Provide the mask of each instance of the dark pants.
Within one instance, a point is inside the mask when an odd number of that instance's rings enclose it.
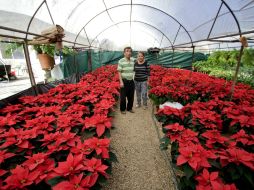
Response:
[[[123,79],[124,87],[120,89],[120,111],[125,111],[126,109],[126,97],[128,101],[127,106],[127,111],[128,111],[132,110],[134,98],[135,85],[133,80],[127,80]]]

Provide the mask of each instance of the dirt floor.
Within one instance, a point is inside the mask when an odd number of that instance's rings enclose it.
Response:
[[[142,108],[134,108],[135,113],[121,114],[119,110],[116,111],[116,115],[114,119],[114,124],[115,128],[111,132],[111,140],[112,138],[111,146],[118,159],[119,162],[113,164],[113,170],[107,185],[102,189],[107,190],[174,190],[175,188],[169,167],[167,162],[164,158],[159,146],[159,141],[156,130],[153,123],[152,116],[152,106],[150,102],[147,111]]]

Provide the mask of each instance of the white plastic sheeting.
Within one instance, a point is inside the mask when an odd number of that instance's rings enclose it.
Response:
[[[130,45],[136,49],[146,49],[150,47],[170,48],[175,47],[196,45],[196,43],[209,39],[220,38],[234,35],[238,39],[240,33],[254,33],[254,0],[150,0],[48,0],[0,0],[0,36],[15,37],[26,39],[32,39],[33,34],[39,34],[44,29],[54,24],[60,24],[66,31],[66,36],[64,40],[72,42],[67,45],[84,46],[90,46],[104,48],[112,50],[124,48],[123,46]]]

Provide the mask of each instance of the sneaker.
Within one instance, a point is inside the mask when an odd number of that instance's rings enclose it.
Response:
[[[136,104],[136,108],[140,108],[142,106],[140,104]]]
[[[121,111],[121,114],[126,114],[126,111]]]
[[[132,113],[136,113],[132,110],[128,110],[128,112]]]

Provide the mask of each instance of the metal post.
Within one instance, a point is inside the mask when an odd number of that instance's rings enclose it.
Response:
[[[173,67],[174,61],[174,55],[175,49],[173,48],[172,63],[172,67]]]
[[[243,54],[244,47],[242,44],[240,51],[240,52],[237,63],[235,74],[233,80],[233,82],[230,93],[231,94],[230,96],[230,100],[232,99],[234,92],[235,87],[237,80],[237,78],[240,66],[241,60],[241,58]]]
[[[75,68],[75,74],[79,73],[78,72],[78,68],[76,60],[76,54],[74,54],[73,57],[73,64]]]
[[[192,66],[192,65],[194,61],[194,60],[195,46],[192,46],[193,50],[192,48],[192,58],[191,69],[189,75],[188,79],[189,78],[188,82],[186,79],[185,85],[187,85],[185,86],[189,85],[190,83],[190,80],[192,76],[193,71]],[[189,83],[189,84],[187,84],[188,83]]]
[[[88,72],[91,72],[92,70],[92,61],[91,54],[91,50],[89,47],[88,54]]]
[[[32,69],[30,57],[28,48],[28,44],[26,40],[25,39],[23,46],[26,60],[26,64],[28,69],[29,76],[32,88],[33,88],[36,95],[40,94],[38,92],[38,91],[35,80]]]
[[[195,46],[192,46],[192,61],[191,68],[193,71],[192,67],[194,62],[195,55],[194,57],[195,50]]]

